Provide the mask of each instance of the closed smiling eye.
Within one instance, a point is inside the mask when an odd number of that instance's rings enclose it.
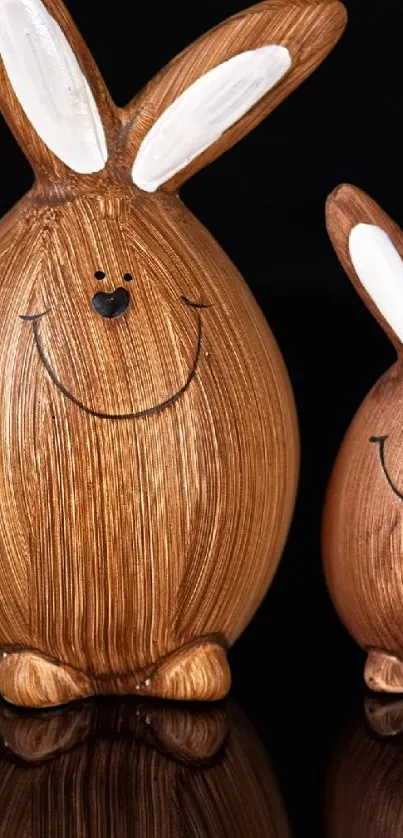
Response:
[[[379,449],[379,454],[381,466],[387,481],[394,494],[403,502],[403,494],[396,486],[390,474],[386,464],[385,446],[389,438],[387,435],[377,437],[376,436],[370,437],[369,442],[376,445]]]
[[[201,309],[213,307],[212,304],[205,303],[193,301],[186,297],[187,296],[182,295],[180,298],[183,303],[189,307],[194,308],[199,308]]]
[[[33,315],[19,315],[19,318],[24,321],[33,321],[33,322],[38,320],[44,316],[49,313],[50,309],[37,313]]]

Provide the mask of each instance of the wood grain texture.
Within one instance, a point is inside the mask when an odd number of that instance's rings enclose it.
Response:
[[[364,709],[367,723],[374,734],[385,738],[396,737],[400,736],[403,732],[403,699],[382,695],[368,694],[365,699]]]
[[[387,216],[373,200],[356,188],[346,185],[334,191],[328,202],[327,219],[329,232],[339,258],[362,298],[387,332],[399,353],[397,362],[375,385],[361,406],[348,431],[340,451],[329,486],[324,510],[323,541],[324,568],[330,592],[339,615],[354,638],[369,654],[365,675],[368,686],[373,690],[403,692],[403,580],[402,570],[403,534],[402,500],[398,493],[403,490],[403,464],[401,454],[403,443],[402,413],[403,407],[403,373],[400,342],[386,323],[360,283],[349,257],[348,242],[351,229],[359,222],[377,225],[388,234],[399,253],[403,256],[403,233],[394,221]]]
[[[259,48],[268,44],[282,45],[288,48],[292,59],[292,66],[287,75],[212,146],[207,149],[165,185],[166,189],[175,191],[191,176],[217,158],[231,146],[238,142],[252,130],[318,67],[340,38],[346,25],[346,10],[342,3],[335,0],[267,0],[237,14],[202,37],[173,60],[136,96],[126,109],[123,119],[126,125],[125,141],[121,156],[128,164],[133,161],[143,138],[157,118],[185,89],[202,75],[223,62],[246,50]]]
[[[346,731],[334,754],[327,774],[325,798],[325,838],[387,838],[399,838],[403,833],[403,804],[401,791],[403,778],[403,741],[401,736],[386,739],[379,735],[381,731],[373,732],[365,719],[361,718]],[[400,702],[389,702],[391,715],[394,706]]]
[[[0,502],[0,656],[0,691],[11,703],[44,707],[99,693],[137,693],[175,699],[222,699],[231,684],[225,652],[246,626],[265,595],[277,567],[285,543],[295,499],[299,459],[298,433],[292,392],[279,349],[262,314],[241,276],[211,236],[182,204],[171,183],[149,196],[130,183],[136,144],[157,114],[197,76],[240,49],[253,48],[289,35],[298,46],[289,82],[227,133],[199,162],[203,165],[250,130],[282,98],[318,64],[341,34],[346,18],[339,2],[266,2],[220,26],[171,64],[127,111],[114,108],[99,73],[61,3],[47,0],[46,6],[62,28],[90,84],[106,129],[109,159],[102,173],[79,177],[56,159],[27,123],[3,69],[0,73],[0,99],[3,112],[36,171],[36,185],[0,225]],[[123,287],[130,304],[122,317],[105,320],[91,304],[97,292],[110,296]]]
[[[2,60],[0,59],[0,85],[1,111],[20,146],[34,169],[38,187],[45,182],[52,187],[52,194],[56,195],[61,180],[76,186],[82,180],[52,153],[38,135],[27,118],[11,85]],[[117,111],[112,101],[99,71],[88,49],[63,3],[58,0],[40,0],[62,31],[71,47],[95,97],[106,135],[108,148],[112,148],[116,142],[118,119]]]
[[[205,692],[206,651],[199,639],[217,636],[219,648],[235,641],[267,590],[284,545],[295,496],[298,446],[291,390],[276,343],[245,285],[225,255],[175,197],[159,193],[151,200],[134,199],[127,210],[123,197],[83,199],[48,210],[28,198],[13,233],[14,241],[1,250],[6,305],[0,315],[0,434],[3,440],[0,455],[0,539],[4,585],[0,594],[0,643],[5,653],[27,648],[80,671],[92,679],[94,691],[127,691],[157,675],[156,664],[189,643],[200,666],[188,698],[222,697],[230,686],[226,666],[209,692]],[[202,324],[202,349],[195,378],[185,395],[165,409],[131,421],[102,419],[84,412],[57,388],[44,366],[34,340],[33,322],[18,318],[49,310],[38,322],[41,344],[57,379],[91,410],[115,415],[145,411],[164,402],[181,388],[194,362],[199,317]],[[100,285],[93,273],[101,266],[107,276],[102,286],[111,291],[128,269],[134,274],[130,309],[125,317],[105,322],[90,304]],[[197,311],[181,302],[181,295],[212,307]],[[17,702],[17,692],[7,679],[7,699]],[[160,694],[182,698],[172,688]],[[17,291],[14,276],[22,277]]]
[[[289,825],[271,765],[253,729],[236,708],[193,712],[132,702],[75,705],[74,711],[25,716],[2,711],[0,715],[0,729],[9,746],[0,756],[0,836],[78,838],[90,835],[98,838],[156,838],[163,835],[167,838],[209,838],[214,835],[224,838],[290,838]]]

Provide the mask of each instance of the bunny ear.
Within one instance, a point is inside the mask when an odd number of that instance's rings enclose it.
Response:
[[[140,147],[132,172],[133,181],[141,189],[152,192],[168,181],[212,145],[286,75],[292,64],[290,52],[285,46],[271,45],[244,52],[215,67],[195,82],[170,105],[153,126]]]
[[[198,170],[216,158],[250,131],[317,67],[342,34],[346,21],[345,8],[336,0],[268,0],[233,17],[203,37],[167,66],[126,109],[126,138],[125,159],[132,168],[132,179],[139,188],[151,192],[162,186],[173,191]]]
[[[63,5],[55,0],[14,0],[0,0],[0,103],[5,117],[37,173],[51,177],[60,176],[68,170],[81,174],[91,174],[104,168],[108,157],[107,144],[114,120],[113,107],[99,73],[87,49]]]
[[[367,195],[357,188],[347,185],[341,185],[329,197],[327,203],[327,227],[339,259],[368,307],[374,314],[400,353],[403,343],[403,233],[397,224]]]

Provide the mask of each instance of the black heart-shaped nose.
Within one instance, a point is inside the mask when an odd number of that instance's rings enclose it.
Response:
[[[130,302],[130,294],[125,288],[119,287],[111,294],[103,292],[99,292],[95,294],[92,300],[92,303],[96,311],[102,316],[106,318],[115,318],[125,313],[129,306]]]

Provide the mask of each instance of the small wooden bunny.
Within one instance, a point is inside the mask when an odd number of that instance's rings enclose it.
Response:
[[[359,410],[344,440],[329,487],[324,516],[324,562],[328,585],[338,612],[351,634],[368,653],[365,674],[367,685],[375,691],[403,692],[403,462],[401,454],[403,443],[403,309],[402,305],[403,273],[403,232],[370,197],[352,186],[343,185],[328,198],[327,215],[328,229],[338,256],[364,301],[384,328],[396,348],[398,360],[373,388]]]
[[[1,293],[0,351],[0,691],[9,702],[43,708],[94,694],[131,692],[174,699],[214,700],[225,696],[231,684],[226,651],[243,630],[267,591],[285,542],[296,494],[299,448],[293,397],[282,358],[263,316],[242,278],[222,250],[177,197],[180,184],[247,134],[321,62],[340,36],[345,24],[344,6],[334,0],[269,0],[240,13],[206,35],[169,64],[124,110],[115,107],[88,51],[60,0],[0,0],[0,97],[2,112],[36,172],[35,188],[5,217],[0,228]]]

